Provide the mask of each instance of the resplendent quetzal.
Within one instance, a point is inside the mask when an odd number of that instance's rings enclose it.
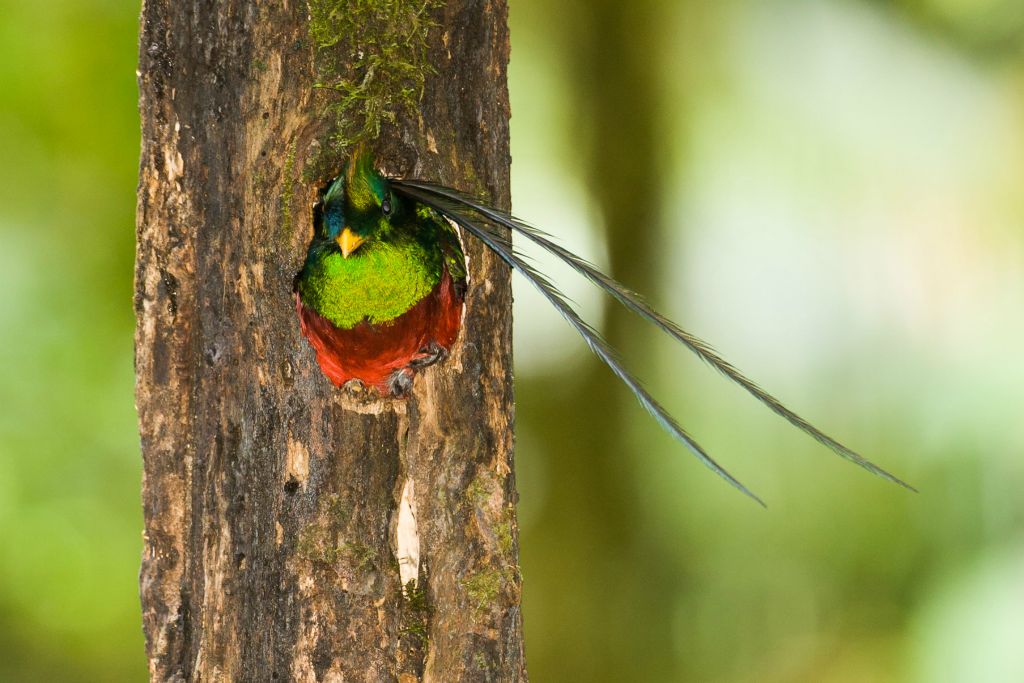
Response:
[[[408,393],[417,370],[444,359],[458,336],[467,284],[466,263],[456,226],[485,245],[536,288],[579,334],[593,351],[632,392],[659,424],[687,447],[701,462],[751,498],[763,502],[712,459],[622,364],[598,332],[583,320],[553,284],[521,257],[497,226],[509,229],[549,251],[636,314],[654,324],[786,420],[843,457],[884,478],[912,490],[910,486],[817,429],[748,379],[706,344],[651,308],[642,298],[553,241],[548,234],[456,190],[428,182],[390,178],[377,171],[370,156],[358,151],[348,162],[344,172],[328,185],[314,211],[315,234],[295,284],[296,305],[303,333],[314,348],[321,371],[338,387],[355,380],[381,394],[401,397]]]

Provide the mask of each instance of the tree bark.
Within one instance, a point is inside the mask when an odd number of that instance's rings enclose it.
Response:
[[[145,545],[140,584],[150,677],[156,681],[525,681],[512,452],[511,301],[508,270],[478,243],[467,239],[470,284],[463,330],[449,360],[418,375],[409,400],[364,400],[335,389],[321,373],[299,328],[290,291],[312,233],[311,204],[355,142],[368,143],[388,172],[436,179],[508,205],[509,181],[506,6],[504,0],[416,0],[331,0],[199,3],[147,0],[142,11],[139,76],[142,141],[137,215],[136,332],[137,397],[144,464]]]

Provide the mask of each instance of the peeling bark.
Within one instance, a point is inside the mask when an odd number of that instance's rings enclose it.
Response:
[[[344,155],[330,142],[339,122],[324,114],[335,93],[314,89],[325,54],[343,78],[361,77],[344,58],[361,36],[340,36],[338,46],[320,49],[310,37],[307,3],[224,2],[212,5],[146,0],[142,14],[139,87],[143,134],[137,209],[136,332],[137,397],[144,464],[145,546],[140,581],[147,650],[153,681],[525,681],[512,452],[511,301],[508,270],[479,244],[467,241],[470,285],[463,331],[449,360],[418,375],[410,399],[363,401],[344,395],[321,374],[295,317],[290,288],[312,233],[311,205],[318,189],[340,166]],[[433,11],[423,95],[415,110],[397,111],[370,144],[389,172],[430,178],[489,195],[497,204],[508,206],[508,104],[505,80],[508,46],[505,0],[455,0]],[[402,586],[399,555],[406,570],[415,555],[417,582]]]

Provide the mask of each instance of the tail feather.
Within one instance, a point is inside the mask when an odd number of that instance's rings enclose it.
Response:
[[[736,488],[763,506],[764,502],[707,454],[704,450],[647,391],[639,381],[625,369],[614,351],[598,332],[583,320],[564,297],[546,277],[524,261],[523,257],[514,250],[510,242],[502,235],[489,226],[475,222],[459,211],[449,200],[426,192],[407,183],[396,184],[396,189],[407,196],[440,212],[478,239],[535,287],[582,337],[588,346],[632,392],[641,404],[662,427],[687,447],[701,462]]]
[[[432,195],[463,206],[487,219],[514,231],[553,254],[625,306],[679,342],[720,373],[743,388],[764,404],[774,413],[844,458],[875,474],[915,492],[914,487],[870,461],[800,417],[752,380],[741,373],[727,360],[718,354],[710,344],[692,335],[652,308],[640,295],[612,279],[591,263],[552,241],[549,234],[507,213],[485,205],[459,191],[440,185],[414,180],[400,180],[399,184],[414,187]]]
[[[652,308],[642,297],[599,270],[592,264],[553,241],[550,235],[516,218],[510,214],[490,207],[463,193],[440,185],[412,180],[396,180],[392,183],[400,190],[431,206],[461,225],[456,216],[467,222],[464,210],[480,216],[488,223],[504,227],[529,239],[557,257],[636,314],[652,323],[698,356],[716,370],[740,386],[775,413],[842,457],[877,475],[912,491],[916,489],[826,434],[788,408],[723,358],[707,343],[682,329],[675,323]],[[476,231],[463,227],[474,234],[487,228],[475,225]],[[513,266],[522,273],[523,268]]]

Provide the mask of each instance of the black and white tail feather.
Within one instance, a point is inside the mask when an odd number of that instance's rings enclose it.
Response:
[[[710,345],[685,331],[649,306],[640,296],[600,271],[593,265],[554,242],[549,234],[537,229],[507,213],[488,206],[468,195],[446,187],[421,181],[392,179],[391,184],[396,192],[434,209],[477,238],[536,288],[577,331],[595,354],[629,387],[641,404],[663,428],[685,445],[701,462],[742,492],[762,505],[763,501],[713,460],[675,420],[622,365],[617,355],[599,333],[582,319],[565,298],[545,276],[532,267],[495,226],[502,226],[529,239],[557,257],[639,316],[647,320],[682,344],[715,369],[739,385],[778,415],[839,455],[873,473],[912,491],[916,489],[819,430],[762,389],[714,351]]]

